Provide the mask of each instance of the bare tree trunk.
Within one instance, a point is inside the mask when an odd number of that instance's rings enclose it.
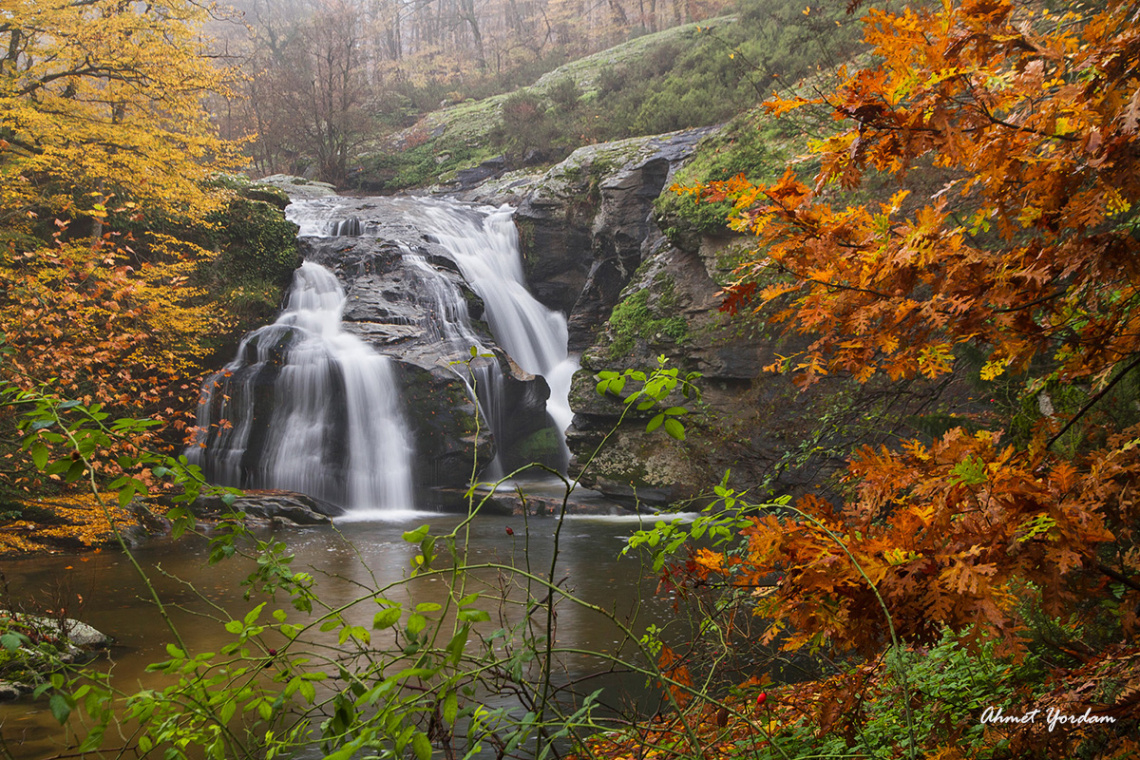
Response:
[[[480,31],[479,21],[476,15],[473,0],[460,0],[459,11],[460,20],[466,21],[470,29],[475,47],[478,68],[482,71],[486,71],[487,67],[482,35]]]

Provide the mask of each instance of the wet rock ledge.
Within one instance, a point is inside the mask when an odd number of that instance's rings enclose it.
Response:
[[[90,626],[72,618],[59,619],[0,609],[0,701],[14,700],[32,693],[38,685],[42,683],[61,665],[84,661],[111,644],[111,638]]]

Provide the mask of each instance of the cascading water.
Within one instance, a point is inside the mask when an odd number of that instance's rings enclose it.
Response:
[[[479,355],[488,351],[472,328],[466,300],[455,285],[430,266],[423,257],[415,254],[405,247],[404,259],[421,278],[425,290],[433,302],[423,326],[442,342],[449,346],[452,352],[461,356],[473,347]],[[492,431],[503,429],[504,410],[500,401],[503,378],[498,362],[480,357],[474,359],[467,365],[470,376],[456,369],[474,396],[485,423]],[[491,464],[489,475],[496,477],[501,475],[501,465],[496,461]]]
[[[347,507],[356,519],[370,511],[412,508],[412,441],[403,415],[391,358],[378,353],[358,335],[400,358],[400,374],[448,369],[462,377],[497,443],[498,455],[486,475],[501,476],[503,466],[538,459],[552,465],[569,460],[563,432],[572,419],[567,398],[576,362],[568,353],[565,317],[541,305],[526,289],[511,208],[481,209],[437,201],[402,199],[353,199],[334,197],[294,203],[287,212],[304,237],[327,238],[330,244],[310,243],[310,252],[347,280],[353,301],[346,315],[346,296],[336,274],[309,260],[297,270],[286,308],[275,323],[245,336],[235,360],[206,383],[199,409],[199,438],[188,454],[212,482],[228,485],[295,490]],[[542,376],[551,390],[543,413],[543,387],[497,358],[477,358],[465,365],[471,347],[479,354],[492,352],[469,313],[460,275],[481,301],[492,338],[525,373]],[[426,446],[445,458],[464,444],[453,432],[440,432],[421,412],[411,420]],[[420,378],[410,395],[420,398],[432,382]],[[352,322],[350,333],[341,322],[344,316]]]
[[[424,205],[424,213],[429,222],[426,227],[450,253],[467,281],[484,302],[491,330],[496,340],[523,370],[546,378],[551,394],[547,409],[564,441],[564,434],[573,416],[568,400],[572,378],[579,365],[568,353],[568,332],[566,318],[560,313],[549,309],[536,300],[526,287],[517,232],[512,219],[513,210],[505,206],[486,214],[479,223],[447,206],[440,204]]]
[[[410,437],[403,420],[398,390],[389,359],[377,353],[361,340],[340,328],[345,295],[334,274],[314,263],[306,262],[296,271],[286,307],[275,323],[255,331],[243,338],[236,360],[206,382],[198,413],[199,440],[187,453],[192,462],[200,465],[211,482],[242,487],[288,489],[302,492],[355,510],[412,508]]]
[[[446,250],[473,291],[483,300],[490,329],[495,340],[525,372],[544,377],[551,391],[546,410],[553,421],[564,465],[569,456],[564,437],[573,415],[568,399],[572,377],[579,364],[567,351],[568,334],[565,316],[538,303],[526,287],[519,243],[510,207],[480,208],[439,200],[322,198],[290,205],[290,219],[300,226],[300,235],[322,236],[351,234],[368,236],[376,234],[379,226],[367,220],[368,212],[381,205],[399,210],[407,226],[409,239],[403,241],[405,262],[411,264],[436,303],[434,321],[442,339],[457,353],[463,354],[472,346],[483,349],[471,325],[463,295],[453,283],[421,257],[411,254],[411,246],[420,242],[425,233]],[[480,409],[495,434],[502,430],[503,416],[509,413],[498,398],[501,374],[496,362],[473,363]]]

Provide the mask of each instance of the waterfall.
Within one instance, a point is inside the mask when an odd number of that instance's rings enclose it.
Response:
[[[434,326],[443,341],[461,356],[472,346],[483,349],[472,328],[462,293],[445,275],[410,250],[426,236],[443,247],[473,291],[482,299],[493,338],[524,372],[544,377],[551,391],[546,410],[553,422],[563,463],[570,459],[564,436],[573,416],[568,400],[573,373],[579,368],[575,357],[568,354],[568,330],[565,316],[540,304],[526,287],[519,242],[511,207],[479,207],[432,199],[331,198],[299,202],[289,207],[289,218],[300,226],[300,235],[330,236],[349,229],[359,236],[396,235],[402,231],[369,219],[396,211],[402,216],[407,238],[400,240],[406,262],[413,267],[436,302]],[[479,407],[493,433],[502,430],[506,410],[498,398],[501,375],[496,362],[474,362],[472,368],[475,373]]]
[[[205,383],[198,413],[199,439],[187,452],[191,462],[200,465],[211,482],[242,487],[296,490],[356,510],[412,508],[410,437],[403,421],[398,389],[389,359],[377,353],[361,340],[340,328],[345,295],[334,274],[317,264],[306,261],[295,273],[287,304],[275,323],[250,333],[241,341],[237,358]]]
[[[310,260],[297,269],[286,307],[274,323],[244,337],[235,360],[205,383],[198,413],[198,437],[187,453],[211,482],[242,487],[296,490],[347,507],[356,519],[370,511],[412,508],[413,447],[390,357],[379,353],[357,335],[384,335],[388,351],[420,370],[446,368],[462,377],[485,425],[496,438],[498,454],[485,475],[494,478],[532,456],[552,465],[569,461],[564,432],[572,419],[567,396],[577,361],[568,354],[566,318],[540,304],[526,288],[520,250],[510,208],[478,208],[432,200],[334,197],[294,203],[286,211],[305,237],[340,238],[317,256],[347,278],[353,298],[379,298],[374,322],[351,307],[352,332],[343,326],[347,297],[335,274]],[[476,358],[466,364],[470,349],[490,354],[490,342],[472,320],[460,275],[480,299],[493,340],[523,372],[543,377],[551,391],[543,414],[540,385],[512,370],[499,358]],[[373,248],[367,237],[388,241]]]
[[[568,353],[568,331],[566,319],[561,313],[547,308],[535,299],[526,287],[517,232],[512,219],[513,209],[505,206],[486,213],[477,221],[445,204],[425,204],[426,228],[452,256],[466,280],[484,302],[491,331],[496,340],[524,371],[544,377],[551,390],[547,408],[565,447],[565,433],[573,416],[568,399],[572,377],[579,364]]]

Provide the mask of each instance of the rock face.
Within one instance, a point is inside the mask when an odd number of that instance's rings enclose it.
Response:
[[[466,200],[514,204],[528,282],[539,301],[568,315],[571,351],[580,351],[589,346],[639,265],[664,238],[653,220],[653,201],[667,186],[673,172],[691,156],[697,143],[715,128],[703,128],[583,147],[542,175],[511,173],[461,195]]]
[[[800,394],[786,377],[763,372],[765,367],[804,348],[775,330],[748,328],[719,314],[718,292],[728,276],[723,264],[744,241],[730,236],[710,237],[682,228],[671,242],[660,230],[668,225],[654,218],[654,201],[711,128],[585,147],[542,175],[510,172],[466,194],[466,199],[514,204],[531,288],[547,305],[569,313],[570,349],[583,352],[569,400],[576,416],[566,438],[573,455],[571,473],[608,497],[630,504],[673,504],[708,491],[731,468],[730,484],[742,489],[761,485],[774,495],[799,492],[842,464],[838,457],[814,452],[805,444],[835,394],[851,393],[851,382],[828,377],[810,395]],[[629,414],[621,425],[622,401],[598,396],[594,390],[599,370],[652,369],[663,354],[671,367],[701,374],[702,401],[698,404],[677,397],[674,403],[691,407],[685,442],[645,429],[648,418]],[[615,425],[617,430],[584,473],[581,468]]]
[[[664,242],[654,247],[624,291],[622,300],[582,358],[582,369],[575,377],[570,401],[576,413],[567,441],[580,466],[616,425],[618,429],[581,477],[585,484],[626,503],[673,504],[702,495],[731,470],[730,485],[742,490],[766,483],[774,494],[799,492],[809,481],[799,469],[785,467],[788,451],[794,451],[816,425],[820,395],[802,396],[785,377],[766,374],[762,368],[797,350],[784,338],[762,331],[748,333],[719,313],[719,262],[735,241],[728,237],[703,239],[696,250],[682,250]],[[700,374],[697,384],[703,393],[699,402],[676,395],[669,403],[688,408],[685,441],[675,441],[660,431],[646,432],[649,415],[630,414],[619,424],[624,405],[621,400],[596,394],[597,373],[604,369],[656,368],[659,355],[667,358],[667,367]],[[841,464],[837,459],[816,459],[815,466],[826,471]],[[637,388],[632,382],[626,392]]]

